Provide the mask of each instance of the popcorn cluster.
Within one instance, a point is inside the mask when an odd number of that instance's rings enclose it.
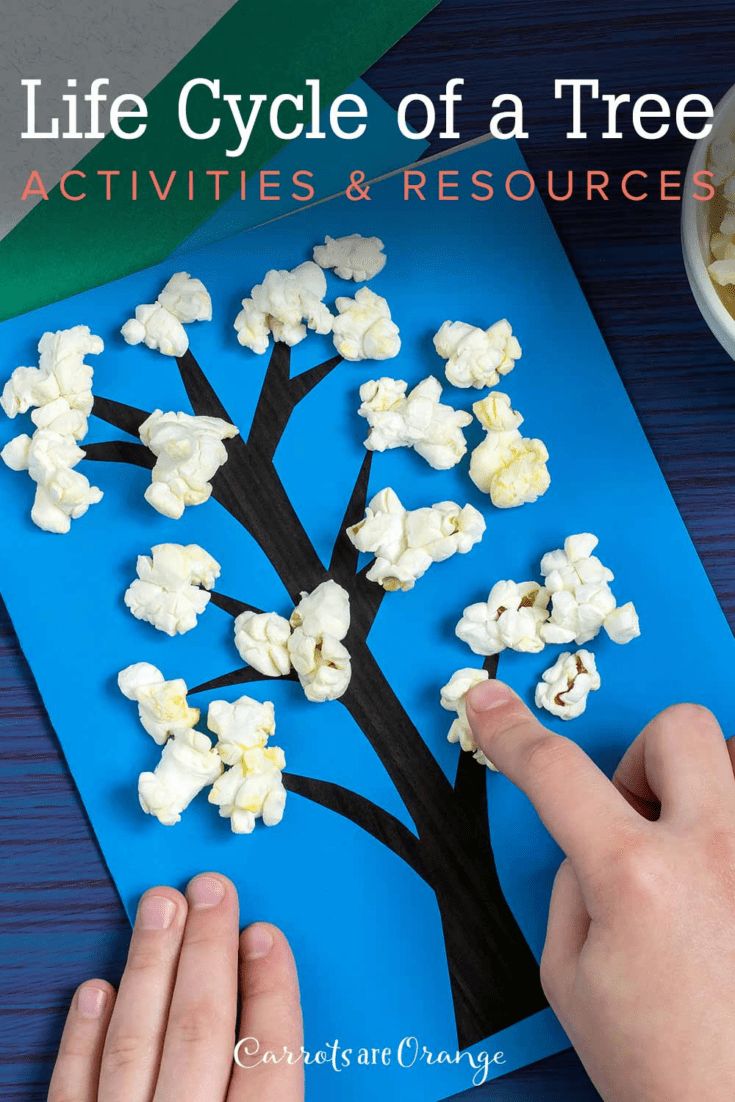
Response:
[[[709,152],[709,169],[712,174],[711,180],[714,186],[718,188],[725,201],[725,210],[718,231],[712,234],[710,240],[710,247],[714,260],[709,264],[708,269],[711,279],[720,286],[735,285],[735,140],[722,140],[711,144]]]
[[[543,649],[544,641],[540,635],[540,628],[548,617],[549,593],[544,587],[534,582],[517,583],[508,579],[494,584],[486,601],[473,604],[465,608],[462,617],[456,627],[456,634],[476,654],[487,656],[498,654],[507,648],[524,653],[537,653]]]
[[[259,354],[267,351],[271,334],[276,341],[292,346],[301,342],[307,335],[307,328],[321,334],[329,333],[332,328],[333,317],[323,300],[327,291],[326,279],[320,266],[312,261],[307,261],[290,270],[269,270],[261,283],[254,286],[249,297],[242,300],[242,308],[235,320],[234,326],[239,344]]]
[[[452,385],[462,388],[474,387],[480,389],[497,385],[501,377],[512,371],[522,352],[519,342],[513,335],[510,323],[505,319],[501,319],[485,330],[463,322],[445,321],[434,337],[434,346],[439,356],[447,361],[445,367],[446,377]]]
[[[359,234],[351,234],[336,239],[326,234],[324,244],[313,248],[313,260],[322,268],[334,270],[335,275],[341,279],[362,282],[370,280],[382,270],[386,262],[383,241],[376,237],[365,237]]]
[[[304,592],[288,620],[274,612],[260,613],[245,611],[235,619],[235,645],[243,660],[265,675],[275,677],[288,675],[293,667],[308,700],[315,702],[323,702],[340,698],[347,691],[351,678],[351,657],[343,642],[349,630],[350,620],[349,593],[335,581],[327,579],[309,593]]]
[[[186,506],[199,505],[207,501],[212,493],[211,480],[227,459],[227,451],[222,441],[238,436],[239,429],[220,418],[192,415],[182,412],[164,412],[156,409],[139,428],[140,439],[157,458],[152,471],[152,480],[144,495],[149,504],[161,514],[172,519],[180,519]]]
[[[456,553],[465,554],[483,537],[486,526],[483,516],[471,505],[460,506],[448,500],[429,506],[407,511],[393,489],[385,488],[369,501],[364,519],[347,528],[347,536],[358,550],[374,554],[375,560],[366,575],[369,580],[377,582],[387,591],[410,590],[433,563],[444,561]]]
[[[596,666],[594,655],[587,650],[581,649],[575,653],[567,652],[560,654],[556,662],[542,674],[542,679],[535,688],[535,702],[537,707],[543,708],[561,719],[570,720],[578,717],[585,711],[589,692],[600,689],[601,681]]]
[[[364,383],[360,389],[361,404],[357,413],[368,421],[370,432],[364,443],[367,449],[380,452],[399,447],[411,447],[435,469],[448,469],[455,466],[466,453],[467,445],[462,429],[471,423],[471,415],[441,402],[442,386],[435,377],[429,376],[407,393],[408,386],[405,381],[385,377]]]
[[[498,508],[510,508],[534,502],[548,490],[551,481],[547,466],[549,455],[543,440],[522,437],[519,427],[524,419],[520,413],[512,409],[508,395],[496,392],[473,404],[475,415],[486,431],[486,438],[473,450],[470,463],[470,476],[478,489],[489,494],[492,504]]]
[[[472,687],[490,678],[488,673],[485,669],[462,668],[454,673],[447,684],[442,687],[440,697],[441,706],[445,709],[456,713],[457,717],[451,724],[447,737],[449,743],[458,743],[462,751],[470,752],[478,763],[486,766],[492,770],[497,771],[493,764],[477,746],[468,721],[466,711],[466,696]]]
[[[354,298],[338,297],[335,303],[338,313],[333,322],[333,339],[336,350],[347,361],[359,361],[367,359],[384,360],[395,357],[400,350],[401,344],[398,326],[392,321],[390,309],[386,300],[372,291],[366,286],[356,292]]]
[[[210,600],[210,592],[220,574],[220,564],[198,544],[183,545],[167,543],[153,546],[150,556],[139,555],[136,566],[137,579],[132,582],[124,596],[125,603],[135,618],[145,621],[170,636],[187,633],[197,625],[197,616],[203,612]]]
[[[175,825],[193,799],[210,784],[209,801],[219,807],[220,816],[230,819],[233,833],[251,833],[258,818],[271,827],[282,820],[286,797],[282,776],[286,758],[281,748],[266,745],[276,726],[273,703],[262,703],[245,696],[234,702],[213,701],[208,709],[207,726],[217,737],[216,747],[204,733],[194,730],[200,718],[200,710],[187,706],[187,684],[181,679],[166,682],[158,668],[146,663],[138,663],[124,669],[118,676],[118,687],[126,697],[138,703],[139,717],[144,728],[164,750],[154,771],[140,773],[138,785],[139,802],[143,811],[154,816],[164,825]]]
[[[78,444],[87,433],[89,416],[93,407],[93,368],[84,361],[85,355],[102,353],[103,341],[85,326],[77,326],[70,329],[44,333],[38,345],[39,367],[17,367],[3,389],[0,405],[10,418],[31,411],[31,419],[36,428],[32,436],[21,434],[10,441],[2,450],[0,456],[9,469],[27,472],[37,487],[30,518],[40,529],[58,534],[70,531],[71,520],[81,517],[91,505],[99,502],[103,495],[100,489],[91,485],[84,475],[74,469],[86,454]]]
[[[185,272],[178,272],[171,277],[159,295],[155,303],[143,304],[136,307],[134,316],[122,325],[121,334],[128,345],[145,344],[148,348],[159,351],[165,356],[180,357],[189,349],[189,338],[184,326],[197,321],[209,321],[212,317],[212,305],[210,295],[202,282]]]

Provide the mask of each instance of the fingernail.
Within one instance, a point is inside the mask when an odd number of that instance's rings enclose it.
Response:
[[[256,924],[247,928],[243,935],[243,952],[245,959],[252,960],[265,957],[270,951],[273,945],[273,935],[266,925]]]
[[[213,907],[220,903],[225,893],[225,886],[220,879],[209,876],[199,876],[190,882],[188,889],[189,900],[194,908],[206,908]]]
[[[93,986],[84,986],[79,990],[77,998],[77,1005],[80,1016],[87,1019],[97,1019],[101,1016],[108,998],[108,992],[104,989]]]
[[[513,699],[514,695],[511,689],[501,681],[492,679],[480,683],[472,688],[467,695],[467,705],[475,713],[486,712],[509,702]]]
[[[154,895],[147,895],[141,900],[138,911],[137,920],[138,927],[145,930],[161,930],[169,928],[174,918],[176,911],[176,905],[170,898]]]

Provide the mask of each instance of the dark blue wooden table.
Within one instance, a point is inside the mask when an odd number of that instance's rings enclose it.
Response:
[[[463,138],[485,131],[491,98],[501,92],[514,91],[525,100],[530,138],[524,149],[532,171],[602,168],[614,179],[628,169],[683,168],[690,148],[683,139],[602,141],[592,133],[585,143],[565,142],[566,119],[553,99],[553,78],[597,77],[604,92],[660,92],[673,100],[690,91],[701,91],[716,100],[735,78],[732,65],[735,13],[731,0],[700,3],[601,2],[447,0],[367,74],[367,81],[393,105],[410,90],[436,96],[450,77],[464,77],[466,102],[457,113]],[[128,926],[5,612],[0,615],[0,727],[4,735],[0,779],[3,852],[0,963],[0,1098],[28,1102],[42,1099],[71,989],[83,978],[96,973],[116,980],[124,963]],[[735,490],[735,367],[709,334],[691,298],[680,257],[678,202],[629,204],[612,196],[609,201],[551,204],[551,213],[731,625],[735,616]],[[597,1098],[572,1052],[568,1052],[495,1082],[472,1098],[562,1101]]]

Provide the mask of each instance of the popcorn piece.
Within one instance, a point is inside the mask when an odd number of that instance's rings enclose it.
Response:
[[[254,747],[245,751],[240,761],[227,770],[215,782],[209,795],[209,801],[219,807],[220,816],[230,818],[232,831],[237,834],[249,834],[254,830],[256,819],[261,818],[266,827],[276,825],[282,820],[286,799],[286,792],[282,779],[282,771],[285,767],[285,755],[280,747]]]
[[[342,642],[349,630],[350,619],[349,594],[330,578],[319,585],[310,593],[302,593],[301,600],[292,613],[290,625],[293,630],[287,643],[290,659],[308,700],[319,702],[337,699],[346,693],[351,677],[351,660],[349,652]]]
[[[308,261],[290,270],[271,270],[267,272],[263,282],[254,286],[250,297],[242,300],[242,308],[234,323],[239,343],[261,355],[268,348],[270,334],[277,341],[293,346],[301,342],[307,334],[307,328],[324,335],[332,330],[333,317],[323,301],[326,291],[326,279],[320,267],[312,261]]]
[[[728,257],[713,262],[708,265],[708,271],[713,281],[721,286],[729,286],[735,284],[735,257]]]
[[[242,659],[255,669],[269,677],[287,676],[292,668],[288,650],[291,628],[287,620],[274,612],[260,613],[245,611],[235,619],[235,645]]]
[[[709,167],[712,173],[712,183],[717,187],[722,186],[735,172],[735,142],[727,139],[711,143],[709,150]]]
[[[492,770],[497,771],[494,765],[477,746],[468,721],[466,711],[466,696],[470,689],[476,685],[489,679],[489,674],[485,669],[462,668],[454,673],[449,681],[441,690],[440,703],[443,708],[457,713],[457,717],[451,724],[447,738],[450,743],[459,743],[461,750],[472,753],[475,760]]]
[[[47,429],[80,441],[87,433],[87,419],[93,407],[92,382],[94,369],[83,361],[86,355],[102,353],[104,346],[102,339],[91,333],[87,326],[77,326],[69,329],[43,333],[38,345],[39,367],[16,367],[3,389],[0,405],[9,418],[13,418],[36,406],[30,418],[38,428]]]
[[[640,631],[635,607],[630,602],[617,610],[616,600],[608,584],[615,579],[613,573],[592,553],[599,542],[597,537],[589,532],[568,536],[563,548],[545,554],[541,561],[540,568],[552,600],[552,611],[549,619],[539,630],[546,643],[569,643],[573,641],[580,645],[594,638],[603,626],[610,625],[609,636],[616,642],[627,642],[639,635]]]
[[[154,509],[172,519],[180,519],[186,506],[199,505],[207,501],[211,494],[211,480],[227,459],[227,451],[222,441],[238,436],[239,429],[218,417],[194,416],[181,412],[165,412],[156,409],[139,428],[140,440],[158,457],[152,472],[152,481],[145,493],[145,498]]]
[[[586,709],[588,694],[599,689],[601,682],[596,666],[594,655],[583,648],[575,653],[567,652],[560,654],[555,664],[542,674],[542,680],[537,684],[535,692],[536,707],[543,708],[561,719],[570,720],[579,717]]]
[[[222,763],[207,736],[193,729],[178,731],[164,746],[160,760],[154,772],[144,772],[139,775],[138,790],[140,805],[144,812],[155,816],[161,824],[168,826],[179,822],[182,813],[203,788],[215,781],[222,772]]]
[[[348,537],[358,550],[375,554],[375,560],[367,574],[369,580],[379,582],[387,591],[410,590],[433,562],[443,561],[456,553],[466,554],[481,538],[485,530],[485,520],[471,504],[462,508],[454,502],[441,502],[429,507],[407,511],[393,490],[387,487],[370,501],[364,519],[346,529]]]
[[[181,357],[189,348],[189,337],[183,325],[197,321],[209,321],[212,317],[212,305],[210,295],[202,282],[185,272],[179,272],[172,276],[159,295],[155,303],[136,306],[135,317],[130,319],[122,326],[121,333],[127,344],[134,345],[144,343],[148,348],[160,351],[163,355]]]
[[[125,604],[136,618],[147,622],[170,636],[186,633],[197,625],[197,616],[203,612],[210,600],[209,593],[220,573],[220,565],[203,548],[196,544],[182,545],[169,543],[153,546],[150,556],[139,555],[136,567],[138,578],[132,582],[124,596]]]
[[[435,469],[447,469],[455,466],[466,453],[467,447],[462,429],[471,423],[471,414],[441,403],[442,386],[436,378],[429,376],[406,395],[407,385],[404,381],[385,378],[364,383],[360,389],[361,405],[358,410],[359,415],[367,419],[370,431],[364,446],[369,450],[380,452],[398,447],[411,447]]]
[[[200,709],[189,707],[187,701],[187,686],[183,679],[167,681],[156,667],[146,662],[140,662],[127,667],[118,674],[118,685],[121,692],[129,699],[137,702],[140,721],[143,727],[158,745],[162,745],[172,736],[188,733],[199,721]]]
[[[240,763],[246,753],[254,748],[263,748],[276,729],[274,705],[270,702],[260,702],[245,696],[232,703],[221,700],[212,702],[209,706],[207,718],[207,727],[218,737],[217,750],[223,761],[230,766]]]
[[[334,269],[335,275],[341,279],[362,282],[370,280],[382,270],[386,262],[383,242],[377,237],[365,237],[359,234],[353,234],[334,239],[326,234],[325,244],[314,247],[313,259],[321,268]]]
[[[524,418],[511,408],[509,396],[501,393],[496,393],[473,405],[473,410],[487,432],[486,438],[473,450],[470,463],[470,477],[479,489],[489,494],[492,502],[498,508],[510,508],[536,501],[550,486],[550,476],[546,465],[549,457],[546,447],[541,440],[523,437],[518,429]]]
[[[333,337],[336,350],[347,361],[359,361],[367,359],[382,360],[393,358],[398,354],[401,344],[398,327],[391,319],[391,313],[387,301],[365,286],[356,292],[354,298],[339,297],[335,300],[339,315],[333,322]]]
[[[467,606],[456,628],[456,635],[470,646],[474,653],[487,656],[497,654],[507,648],[524,653],[537,653],[543,649],[544,641],[540,635],[541,626],[548,618],[549,593],[547,589],[534,582],[499,581],[493,587],[486,601]]]
[[[445,321],[434,337],[434,345],[438,354],[447,361],[445,368],[446,377],[452,385],[463,388],[474,387],[478,389],[494,386],[500,381],[500,377],[512,371],[522,352],[519,342],[513,335],[511,324],[503,318],[485,330],[462,322]]]
[[[91,505],[98,503],[104,495],[99,488],[91,485],[86,477],[73,469],[84,457],[85,453],[76,443],[72,435],[65,435],[46,428],[36,430],[31,438],[24,433],[11,440],[0,452],[0,457],[9,468],[16,471],[27,470],[30,477],[37,485],[30,518],[40,528],[47,532],[62,534],[69,532],[72,520],[83,516]]]

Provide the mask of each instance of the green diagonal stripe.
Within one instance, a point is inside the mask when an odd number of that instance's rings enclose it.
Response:
[[[218,206],[211,188],[201,189],[205,169],[230,169],[231,177],[221,183],[222,200],[239,186],[239,170],[252,172],[269,160],[283,143],[273,136],[266,122],[257,125],[244,156],[237,160],[225,157],[224,148],[233,145],[234,126],[210,141],[190,141],[180,131],[177,116],[178,95],[183,85],[193,77],[220,78],[223,93],[241,93],[245,111],[249,94],[304,93],[304,80],[320,78],[323,105],[342,92],[433,7],[439,0],[369,0],[358,3],[335,0],[240,0],[146,98],[149,118],[146,134],[131,142],[109,134],[77,164],[88,175],[87,199],[75,203],[64,200],[57,187],[0,242],[0,284],[4,291],[0,319],[32,309],[162,260]],[[204,130],[211,119],[211,100],[194,92],[189,113],[192,123]],[[174,169],[178,178],[166,203],[158,200],[146,174],[152,169],[163,184]],[[113,183],[113,200],[107,203],[97,170],[119,169],[121,174]],[[189,202],[183,177],[190,168],[200,180],[197,198]],[[139,169],[139,198],[131,201],[129,181],[131,169]]]

